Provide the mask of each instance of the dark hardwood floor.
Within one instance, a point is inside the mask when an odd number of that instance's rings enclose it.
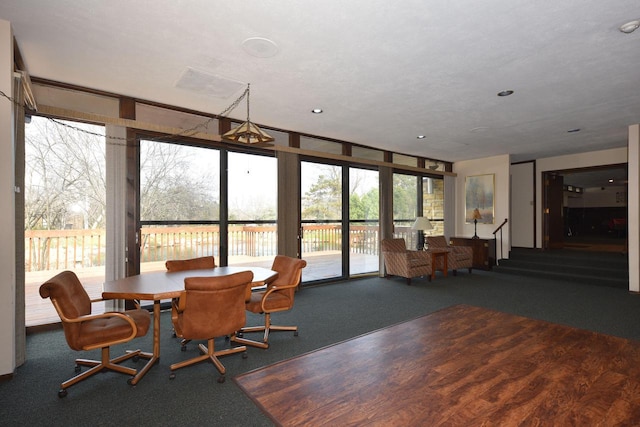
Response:
[[[640,343],[565,326],[471,306],[457,305],[410,321],[389,327],[239,376],[234,380],[276,424],[288,426],[349,425],[508,426],[525,425],[548,426],[593,426],[640,425]]]

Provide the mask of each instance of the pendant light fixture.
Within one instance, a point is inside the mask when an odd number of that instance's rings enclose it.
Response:
[[[234,142],[249,144],[261,144],[273,142],[275,139],[262,130],[256,125],[250,121],[250,84],[248,84],[246,89],[247,111],[247,120],[238,127],[227,132],[222,137],[223,139]]]

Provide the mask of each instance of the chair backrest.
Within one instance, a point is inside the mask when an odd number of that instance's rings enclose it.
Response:
[[[302,270],[307,264],[306,260],[281,255],[277,255],[274,259],[271,269],[278,272],[278,276],[270,285],[274,286],[297,285],[300,283],[301,279]],[[293,305],[296,288],[292,287],[278,292],[285,295],[286,295],[290,302],[290,309]]]
[[[393,238],[389,239],[383,239],[381,242],[381,252],[406,252],[406,244],[404,238]]]
[[[427,244],[429,248],[448,248],[449,246],[445,236],[427,236]]]
[[[172,272],[189,270],[206,269],[212,268],[216,267],[215,260],[213,256],[205,256],[196,258],[181,260],[167,260],[165,263],[166,270]]]
[[[246,321],[245,298],[245,293],[253,278],[253,274],[250,270],[225,276],[211,277],[191,277],[185,278],[185,292],[181,298],[186,298],[183,311],[181,315],[181,332],[185,339],[207,339],[231,334],[245,326]]]
[[[39,293],[42,298],[50,298],[60,317],[67,342],[72,349],[80,350],[81,346],[77,343],[81,328],[80,322],[69,322],[65,319],[75,319],[82,316],[91,314],[91,300],[75,273],[71,271],[63,271],[50,279],[39,287]]]

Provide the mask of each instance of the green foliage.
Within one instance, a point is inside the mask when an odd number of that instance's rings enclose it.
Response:
[[[413,219],[417,216],[417,176],[409,175],[394,174],[393,179],[393,209],[394,219],[402,219],[406,220]]]
[[[350,212],[349,216],[351,220],[379,219],[379,191],[377,187],[369,190],[368,192],[361,195],[352,193],[350,196]]]
[[[340,174],[336,170],[339,168],[329,168],[328,173],[319,175],[317,180],[304,195],[302,201],[303,207],[302,214],[303,218],[319,220],[340,220],[342,217],[342,202],[341,197],[342,191],[342,187]]]

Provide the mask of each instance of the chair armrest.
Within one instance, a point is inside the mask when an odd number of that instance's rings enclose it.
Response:
[[[137,336],[137,325],[133,319],[125,313],[112,311],[98,314],[83,315],[73,319],[65,317],[56,300],[52,299],[52,301],[62,321],[69,323],[81,323],[98,319],[106,319],[116,317],[123,319],[128,323],[132,330],[131,334],[127,338],[123,338],[115,341],[110,341],[107,343],[101,343],[85,348],[88,350],[104,346],[104,344],[112,345],[129,341]]]
[[[172,310],[174,307],[177,313],[182,313],[185,309],[187,296],[186,291],[182,291],[178,298],[173,298],[172,301]]]
[[[299,286],[296,284],[288,284],[284,285],[268,285],[266,290],[263,295],[261,299],[261,310],[266,313],[266,310],[265,303],[269,295],[275,292],[279,292],[284,290],[293,288],[297,288]]]
[[[406,255],[407,260],[420,260],[424,261],[426,260],[430,265],[431,261],[431,253],[428,251],[408,251],[407,250]]]

